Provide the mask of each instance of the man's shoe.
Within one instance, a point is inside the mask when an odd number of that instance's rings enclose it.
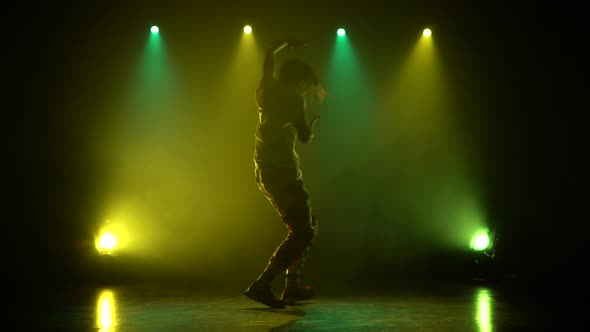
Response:
[[[282,300],[275,297],[272,291],[270,284],[262,282],[257,280],[253,282],[245,292],[244,294],[249,298],[253,300],[266,305],[272,308],[278,309],[285,308],[286,302]]]

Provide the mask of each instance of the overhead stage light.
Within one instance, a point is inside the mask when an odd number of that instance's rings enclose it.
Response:
[[[250,34],[252,31],[252,27],[249,25],[245,25],[247,26],[244,26],[243,30],[245,34]]]
[[[157,26],[152,26],[150,30],[152,34],[158,34],[159,32],[159,27]]]
[[[337,31],[337,35],[341,37],[345,36],[346,32],[345,29],[341,28],[340,27]]]

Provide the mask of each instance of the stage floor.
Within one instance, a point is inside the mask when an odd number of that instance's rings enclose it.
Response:
[[[160,286],[127,286],[70,288],[39,293],[38,298],[28,298],[29,304],[18,308],[12,316],[15,331],[241,331],[455,331],[529,331],[554,330],[555,326],[565,327],[554,320],[555,314],[547,303],[524,296],[515,296],[512,291],[489,285],[469,284],[461,286],[444,286],[414,287],[404,290],[379,290],[343,295],[344,291],[324,294],[319,290],[315,299],[284,309],[270,309],[247,298],[238,292],[219,292],[214,289],[170,289]]]

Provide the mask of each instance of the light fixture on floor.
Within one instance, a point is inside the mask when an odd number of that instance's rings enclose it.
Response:
[[[495,279],[497,270],[497,268],[494,263],[494,259],[496,255],[497,235],[496,228],[491,229],[485,228],[476,231],[472,238],[470,245],[474,266],[474,271],[473,280],[482,281],[487,281]]]

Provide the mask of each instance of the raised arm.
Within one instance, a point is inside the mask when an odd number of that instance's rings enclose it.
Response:
[[[273,42],[270,48],[267,49],[265,60],[263,67],[263,77],[266,76],[270,77],[275,78],[276,65],[276,61],[275,59],[278,53],[287,48],[289,44],[287,40],[278,40]]]
[[[256,91],[256,98],[259,109],[263,107],[262,102],[262,96],[264,91],[264,87],[269,83],[273,82],[276,78],[276,57],[278,53],[289,46],[288,40],[278,40],[273,42],[271,46],[267,49],[263,66],[263,73],[262,78]]]

